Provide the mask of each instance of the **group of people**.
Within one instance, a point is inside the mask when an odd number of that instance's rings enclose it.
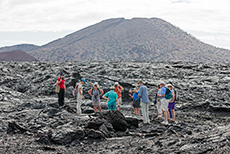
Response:
[[[162,119],[164,114],[164,121],[161,123],[167,125],[170,119],[173,123],[175,120],[175,112],[174,110],[176,102],[176,93],[173,89],[173,86],[170,84],[166,85],[162,81],[157,87],[158,91],[155,98],[154,103],[156,105],[158,114],[157,119]],[[110,91],[104,94],[104,91],[100,88],[98,83],[96,82],[93,86],[87,93],[92,97],[92,103],[94,107],[94,111],[97,112],[97,108],[101,113],[100,97],[107,100],[108,106],[108,110],[111,111],[120,110],[122,102],[122,94],[123,88],[116,81],[114,85],[110,87]],[[148,92],[148,88],[144,84],[142,80],[138,81],[139,92],[136,88],[128,92],[133,101],[134,113],[136,115],[140,115],[140,111],[139,108],[141,108],[142,115],[144,124],[150,124],[149,111],[149,106],[150,104]],[[85,99],[83,92],[83,86],[86,82],[86,79],[81,79],[80,83],[76,83],[75,88],[73,94],[77,101],[77,113],[78,115],[82,113],[81,108],[82,100]],[[66,91],[64,75],[65,74],[61,73],[59,78],[57,79],[56,86],[59,86],[58,96],[59,108],[61,108],[64,104],[64,95]]]
[[[176,96],[176,92],[177,91],[173,90],[173,86],[171,84],[167,84],[167,85],[163,82],[161,82],[160,85],[157,86],[158,91],[156,95],[155,102],[157,108],[158,114],[157,118],[160,119],[161,119],[163,114],[164,114],[164,121],[162,123],[167,125],[169,120],[173,122],[175,122],[175,112]]]

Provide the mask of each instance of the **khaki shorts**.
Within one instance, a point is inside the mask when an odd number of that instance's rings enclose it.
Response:
[[[161,98],[161,104],[163,112],[164,111],[168,111],[168,105],[170,101],[171,100],[167,99],[163,98],[162,100]]]
[[[117,106],[120,106],[122,103],[122,98],[121,97],[117,99],[119,100],[116,102]]]
[[[100,106],[100,100],[92,100],[92,104],[95,106]]]

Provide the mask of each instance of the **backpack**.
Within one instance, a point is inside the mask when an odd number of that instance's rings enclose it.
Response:
[[[157,92],[153,103],[156,104],[157,104],[158,95]]]
[[[166,89],[165,98],[168,99],[172,99],[173,96],[171,90],[170,91],[167,87]]]
[[[97,91],[99,91],[99,96],[100,94],[100,89],[98,87]],[[94,90],[95,91],[93,87],[91,90],[92,90],[92,95]],[[97,98],[97,96],[95,96],[93,97]]]
[[[77,83],[76,83],[76,86],[73,92],[73,95],[76,100],[78,92],[78,88],[79,84]]]

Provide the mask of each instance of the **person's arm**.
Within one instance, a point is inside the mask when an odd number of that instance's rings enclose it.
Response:
[[[165,97],[166,89],[163,89],[160,91],[164,93],[161,95],[159,95],[160,98]]]
[[[139,92],[138,97],[141,98],[142,96],[142,91],[143,91],[141,87],[139,90]]]
[[[88,92],[91,97],[93,96],[91,92],[92,92],[92,90],[91,88]]]
[[[66,87],[64,83],[64,88],[66,94]]]
[[[60,82],[59,80],[56,81],[56,85],[59,85],[60,84],[62,80],[60,78]]]
[[[119,100],[117,93],[116,95],[116,102],[118,102],[118,98]]]
[[[175,93],[172,92],[173,97],[171,101],[172,104],[175,100]]]
[[[123,88],[119,85],[118,90],[119,93],[121,93]]]
[[[77,90],[77,83],[76,83],[74,91],[75,93]]]
[[[100,95],[101,97],[104,93],[104,91],[100,89],[101,90],[99,90],[101,94]]]
[[[164,97],[165,97],[165,94],[159,96],[161,97],[159,98]]]
[[[107,100],[110,101],[110,99],[105,96],[107,95],[103,95],[102,98]]]

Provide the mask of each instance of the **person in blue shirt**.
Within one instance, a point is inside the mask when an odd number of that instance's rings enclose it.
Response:
[[[150,124],[149,113],[149,103],[150,105],[149,100],[148,93],[148,89],[144,84],[143,86],[143,81],[141,80],[139,81],[138,81],[139,91],[138,97],[140,98],[141,106],[142,113],[144,124]]]
[[[164,82],[161,82],[160,84],[161,90],[160,95],[157,96],[160,98],[162,108],[164,115],[164,122],[163,120],[162,124],[168,125],[169,114],[168,109],[168,103],[171,101],[167,99],[166,100],[165,96],[167,88],[166,87]]]
[[[156,101],[156,105],[158,113],[157,119],[161,119],[162,117],[163,112],[162,111],[161,101],[159,97],[160,94],[161,96],[161,88],[159,84],[157,87],[158,92],[157,90],[157,95],[155,99]]]
[[[108,107],[109,111],[115,111],[117,108],[116,103],[118,99],[118,96],[116,92],[115,93],[115,88],[113,85],[111,88],[110,86],[110,91],[105,94],[102,98],[106,99],[108,102]]]
[[[133,96],[130,94],[129,93],[130,96],[133,100],[134,114],[136,115],[140,115],[140,110],[139,112],[140,104],[140,100],[138,96],[138,92],[135,88],[133,91],[134,92]]]

